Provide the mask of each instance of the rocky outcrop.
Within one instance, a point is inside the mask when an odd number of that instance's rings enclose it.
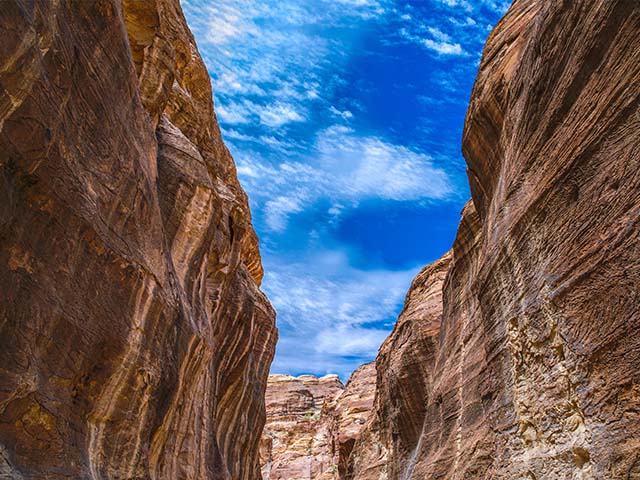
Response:
[[[376,364],[372,362],[363,365],[354,371],[341,395],[327,407],[328,414],[332,417],[331,432],[334,463],[337,467],[337,479],[347,478],[352,475],[353,467],[351,453],[356,442],[359,438],[372,410],[375,392],[376,378]]]
[[[330,428],[331,419],[322,408],[342,393],[343,386],[336,374],[319,378],[309,375],[294,377],[287,375],[269,375],[266,398],[267,422],[262,436],[260,453],[263,479],[332,479],[337,468],[333,462]]]
[[[517,0],[488,38],[466,120],[463,142],[473,199],[464,209],[451,260],[444,259],[416,278],[400,321],[378,355],[378,384],[374,411],[352,453],[356,479],[490,478],[519,479],[640,479],[640,338],[636,335],[640,320],[640,139],[640,4],[628,1],[556,2]],[[437,294],[420,299],[426,284],[438,287],[445,262],[450,261],[442,291],[441,327],[436,333]],[[414,299],[425,309],[409,326],[401,319],[416,310]],[[434,327],[430,336],[424,334],[430,324]]]
[[[261,443],[260,453],[263,479],[301,480],[322,479],[329,480],[342,478],[351,467],[349,460],[351,451],[367,419],[372,406],[375,389],[375,364],[369,363],[356,370],[344,388],[336,374],[319,378],[309,375],[294,377],[287,375],[270,375],[266,394],[267,420]]]
[[[424,268],[413,281],[406,298],[404,307],[392,332],[380,348],[376,362],[377,372],[375,403],[371,417],[363,431],[358,445],[350,459],[352,466],[350,474],[340,478],[400,478],[400,472],[397,467],[412,454],[420,438],[433,383],[433,368],[439,338],[442,315],[442,287],[451,262],[451,251],[438,261]]]
[[[274,312],[259,288],[263,269],[245,195],[238,183],[232,158],[223,143],[214,114],[208,74],[176,0],[61,2],[8,0],[0,8],[0,356],[0,478],[185,479],[259,479],[258,445],[264,420],[264,390],[276,339]]]

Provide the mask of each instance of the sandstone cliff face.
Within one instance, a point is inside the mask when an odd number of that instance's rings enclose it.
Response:
[[[263,272],[245,195],[238,183],[232,159],[222,141],[214,115],[208,75],[176,0],[61,2],[9,0],[0,7],[0,369],[0,478],[184,479],[259,479],[258,444],[265,415],[263,403],[266,379],[276,340],[273,309],[258,288]]]
[[[374,409],[350,461],[352,465],[351,471],[344,478],[351,478],[356,473],[355,478],[400,478],[400,458],[409,458],[420,438],[433,382],[433,367],[436,354],[442,316],[442,289],[444,280],[451,263],[451,251],[435,263],[424,268],[413,281],[406,298],[404,307],[392,332],[381,347],[376,361],[377,377]]]
[[[375,376],[375,364],[369,363],[356,370],[345,388],[335,374],[319,378],[308,375],[297,377],[286,375],[269,375],[266,399],[267,421],[261,442],[260,453],[263,479],[302,480],[320,479],[331,480],[341,478],[350,467],[349,460],[351,450],[365,423],[373,403]]]
[[[489,478],[522,479],[640,479],[640,339],[636,333],[640,323],[640,77],[640,3],[627,1],[559,2],[517,0],[487,41],[466,120],[463,147],[474,201],[465,207],[442,292],[441,330],[425,343],[423,331],[405,333],[402,320],[384,345],[378,358],[378,384],[374,412],[353,453],[354,479]],[[438,311],[436,295],[420,301],[426,310],[415,324],[435,326]],[[418,277],[409,294],[406,315],[424,282]],[[437,273],[432,273],[432,286],[440,281]]]

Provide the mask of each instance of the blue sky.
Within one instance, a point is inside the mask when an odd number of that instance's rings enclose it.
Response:
[[[239,178],[249,196],[266,272],[263,287],[277,311],[280,338],[272,373],[337,373],[345,380],[359,364],[374,359],[380,344],[391,330],[412,278],[422,266],[440,257],[452,244],[461,209],[469,194],[460,144],[465,112],[483,45],[490,30],[510,4],[499,0],[182,0],[183,8],[211,76],[217,115],[225,140],[236,161]]]

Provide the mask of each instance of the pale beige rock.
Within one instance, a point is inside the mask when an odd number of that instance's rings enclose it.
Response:
[[[351,449],[367,419],[373,403],[375,376],[375,365],[371,363],[361,367],[354,373],[345,388],[335,374],[319,378],[308,375],[297,377],[285,375],[270,375],[266,394],[267,420],[261,443],[260,451],[263,479],[300,480],[322,479],[327,480],[342,478],[349,467],[348,460]]]

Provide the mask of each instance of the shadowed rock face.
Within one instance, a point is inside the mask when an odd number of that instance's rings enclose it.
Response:
[[[442,286],[451,263],[451,251],[440,260],[424,268],[415,278],[405,300],[405,304],[393,330],[381,347],[376,361],[377,377],[374,409],[351,458],[352,474],[343,478],[395,478],[399,475],[396,459],[410,456],[419,441],[433,382],[432,369],[436,354],[442,316]]]
[[[375,363],[368,363],[355,370],[345,388],[335,374],[319,378],[309,375],[294,377],[287,375],[269,375],[266,397],[267,421],[261,442],[260,454],[262,466],[263,479],[302,480],[321,479],[330,480],[343,478],[352,467],[349,462],[351,451],[367,419],[372,406],[375,389]]]
[[[423,271],[415,281],[398,325],[378,356],[378,384],[374,411],[352,454],[356,479],[491,478],[518,479],[640,479],[640,302],[640,56],[640,3],[623,0],[559,2],[517,0],[489,37],[467,115],[463,142],[473,199],[464,209],[452,256],[435,264],[426,284]],[[442,291],[441,328],[425,341],[425,329],[438,314],[437,295],[422,298],[424,284],[438,285],[440,268],[450,261]],[[408,328],[402,318],[416,310],[415,300],[426,310]]]
[[[0,329],[0,478],[259,479],[258,444],[265,417],[264,390],[276,339],[273,309],[258,288],[263,272],[245,195],[238,183],[232,159],[222,141],[214,115],[208,75],[176,0],[58,2],[7,0],[0,9]]]

